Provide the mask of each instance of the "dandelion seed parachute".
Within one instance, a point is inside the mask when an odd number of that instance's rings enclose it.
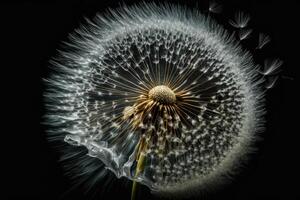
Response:
[[[71,36],[70,50],[63,52],[59,58],[52,62],[55,71],[47,81],[48,89],[45,95],[49,112],[46,119],[52,128],[50,133],[65,135],[64,141],[73,145],[84,146],[88,151],[88,156],[97,158],[118,177],[124,176],[147,186],[154,192],[170,194],[186,193],[192,190],[203,190],[221,180],[227,174],[235,170],[241,160],[249,151],[256,132],[262,129],[263,101],[263,90],[261,86],[264,81],[259,72],[258,67],[252,61],[252,56],[241,48],[239,42],[211,19],[197,12],[178,6],[147,4],[143,3],[138,6],[124,7],[110,13],[109,17],[98,16]]]

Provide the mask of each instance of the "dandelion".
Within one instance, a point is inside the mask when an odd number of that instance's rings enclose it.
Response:
[[[139,6],[127,7],[111,12],[110,19],[99,15],[93,22],[89,21],[88,26],[83,26],[70,36],[71,40],[69,45],[74,50],[63,52],[52,64],[56,71],[47,81],[48,89],[45,95],[49,112],[47,117],[48,123],[53,127],[51,133],[65,135],[65,141],[71,145],[84,146],[88,151],[88,156],[97,158],[118,177],[125,177],[134,181],[133,192],[137,182],[146,185],[154,192],[161,194],[173,194],[186,193],[192,189],[200,190],[210,186],[237,166],[241,158],[247,154],[255,133],[262,128],[263,102],[264,89],[260,87],[264,81],[256,64],[252,63],[252,56],[241,48],[237,41],[211,19],[195,11],[190,11],[178,6],[145,4]],[[243,27],[249,22],[249,17],[239,13],[234,26]],[[242,38],[247,38],[251,31],[246,31]]]

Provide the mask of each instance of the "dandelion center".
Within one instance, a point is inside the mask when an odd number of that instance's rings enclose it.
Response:
[[[173,104],[176,100],[176,96],[174,92],[167,86],[163,85],[160,85],[153,88],[149,91],[149,98],[160,103],[165,104]]]

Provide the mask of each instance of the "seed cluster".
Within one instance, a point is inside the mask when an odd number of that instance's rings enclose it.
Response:
[[[56,99],[55,104],[51,104],[50,109],[55,112],[49,118],[62,132],[66,133],[65,141],[74,145],[84,145],[89,151],[89,156],[98,158],[112,171],[119,177],[123,176],[142,183],[154,190],[161,191],[184,186],[191,181],[202,180],[219,170],[222,163],[232,155],[236,146],[240,145],[241,138],[253,127],[256,122],[253,118],[256,111],[252,109],[256,104],[253,97],[251,82],[255,75],[253,71],[249,70],[237,50],[233,51],[234,47],[225,48],[224,41],[216,36],[216,32],[211,32],[203,28],[196,28],[192,25],[172,18],[164,17],[153,18],[148,20],[141,15],[128,23],[120,20],[119,25],[113,24],[110,32],[117,31],[109,36],[97,39],[86,34],[86,30],[80,33],[86,37],[77,45],[88,47],[84,53],[74,54],[66,54],[63,61],[67,66],[60,63],[54,63],[61,68],[64,75],[53,75],[50,81],[53,91],[48,92],[48,98]],[[124,27],[124,31],[116,32]]]
[[[85,133],[90,138],[95,136],[97,140],[91,139],[98,144],[105,144],[105,148],[110,149],[113,157],[122,155],[123,159],[115,158],[115,170],[117,171],[125,165],[131,154],[136,154],[137,150],[131,147],[132,142],[131,137],[136,138],[136,145],[140,142],[145,143],[141,153],[145,154],[144,169],[138,176],[147,181],[151,187],[171,186],[211,173],[235,143],[235,138],[240,132],[243,114],[243,95],[235,77],[223,63],[214,57],[213,49],[207,49],[202,41],[180,32],[173,32],[156,29],[150,29],[143,32],[135,32],[109,42],[105,48],[106,52],[100,60],[89,63],[93,71],[87,86],[86,93],[82,95],[85,107],[77,108],[79,116],[86,121],[85,130],[94,127],[102,131],[100,135],[96,130],[96,136],[89,131]],[[133,172],[137,161],[131,161]],[[101,146],[94,151],[104,151]],[[134,172],[128,175],[134,178]]]

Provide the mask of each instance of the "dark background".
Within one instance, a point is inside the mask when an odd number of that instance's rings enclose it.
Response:
[[[26,1],[22,2],[2,1],[0,5],[1,23],[1,45],[2,49],[1,68],[1,98],[4,102],[1,109],[2,119],[1,143],[2,151],[1,165],[3,168],[1,178],[4,184],[1,188],[0,199],[87,199],[90,195],[84,195],[80,189],[74,190],[66,196],[61,195],[72,186],[70,180],[64,176],[60,163],[57,161],[59,156],[47,142],[45,135],[45,127],[41,124],[42,116],[45,111],[43,107],[42,94],[44,87],[42,79],[49,74],[48,60],[56,54],[56,49],[60,47],[61,41],[66,40],[68,34],[83,21],[83,16],[91,18],[98,12],[102,12],[108,7],[114,8],[119,6],[118,1],[108,0],[75,0],[71,1]],[[232,184],[205,197],[202,199],[300,199],[299,187],[300,169],[298,165],[300,140],[298,127],[299,115],[298,97],[299,87],[298,83],[299,63],[299,47],[297,29],[299,25],[300,4],[290,1],[232,0],[224,3],[225,16],[232,16],[234,10],[240,9],[252,14],[251,24],[255,29],[269,34],[272,39],[272,44],[258,54],[258,58],[266,56],[279,57],[285,61],[279,81],[275,88],[267,92],[267,117],[266,130],[262,135],[263,141],[257,143],[258,150],[240,175],[235,178]],[[105,194],[95,199],[130,199],[130,186],[125,186],[117,181],[107,189]],[[181,4],[185,4],[191,7],[200,7],[207,6],[207,1],[197,0],[177,1]],[[153,199],[146,188],[140,187],[139,199]],[[225,22],[229,19],[221,16],[216,17],[221,22]],[[135,1],[122,1],[130,5]]]

